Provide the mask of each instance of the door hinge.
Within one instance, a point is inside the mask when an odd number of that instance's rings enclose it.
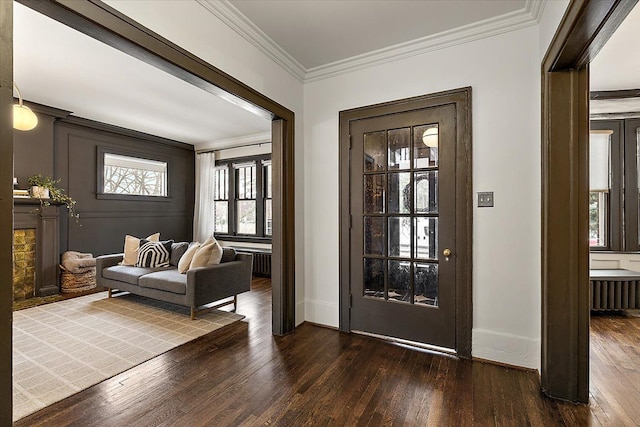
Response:
[[[352,148],[352,135],[349,135],[349,150],[353,149]]]
[[[352,229],[352,216],[350,213],[349,218],[349,229]]]

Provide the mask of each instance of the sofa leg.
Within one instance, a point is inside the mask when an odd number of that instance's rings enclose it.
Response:
[[[190,316],[191,320],[195,320],[195,315],[196,311],[194,307],[191,307],[191,312]]]
[[[112,298],[112,288],[108,288],[108,298]]]
[[[237,309],[237,295],[234,295],[234,301],[233,299],[234,304],[234,308],[233,311],[235,312]]]

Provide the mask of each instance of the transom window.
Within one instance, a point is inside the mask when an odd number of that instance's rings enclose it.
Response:
[[[167,162],[109,153],[103,153],[103,183],[102,193],[109,194],[167,197]]]
[[[215,232],[218,237],[228,240],[270,241],[272,233],[272,192],[271,188],[272,174],[270,155],[264,155],[218,161],[216,165],[214,189],[215,213]]]

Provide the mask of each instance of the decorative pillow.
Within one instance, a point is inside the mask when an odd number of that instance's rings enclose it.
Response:
[[[170,263],[171,266],[177,266],[181,258],[189,247],[189,242],[178,242],[173,244],[172,244],[171,248]]]
[[[174,242],[173,240],[158,242],[153,242],[142,239],[140,241],[140,247],[138,251],[137,261],[135,265],[137,267],[148,267],[152,268],[165,267],[169,266],[171,246]]]
[[[140,244],[140,239],[136,237],[130,235],[126,235],[124,243],[124,256],[123,260],[119,265],[135,266],[137,259],[137,255]],[[159,241],[160,233],[156,233],[147,237],[145,240],[155,242]]]
[[[201,246],[195,254],[191,262],[189,269],[208,266],[208,265],[219,264],[222,256],[222,248],[216,240],[212,236],[201,245]]]
[[[192,260],[195,254],[202,245],[198,242],[193,242],[188,248],[184,254],[180,259],[178,263],[178,271],[183,274],[188,271]]]
[[[224,263],[234,261],[236,258],[236,250],[233,248],[228,247],[224,247],[222,257],[220,263]]]

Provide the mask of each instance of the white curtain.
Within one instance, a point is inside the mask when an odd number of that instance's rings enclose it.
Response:
[[[194,241],[203,242],[214,233],[215,219],[213,193],[214,195],[215,157],[214,152],[196,153],[195,175],[196,173],[196,184],[193,237]]]

